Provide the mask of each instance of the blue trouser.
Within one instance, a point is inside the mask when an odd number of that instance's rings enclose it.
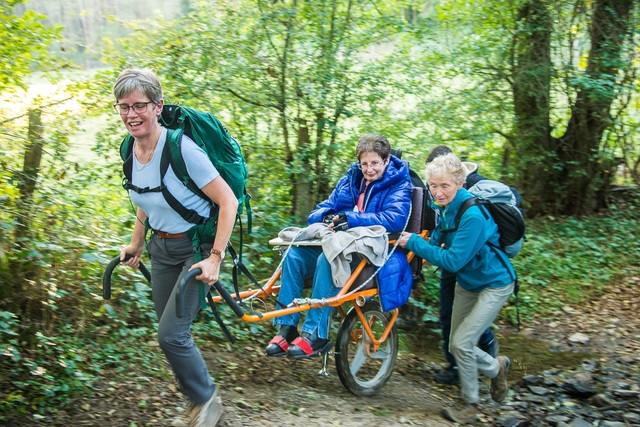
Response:
[[[443,347],[446,360],[453,366],[457,365],[455,358],[449,351],[449,347],[451,327],[451,322],[455,292],[456,278],[456,274],[442,269],[440,280],[440,319],[442,331],[443,343]],[[495,338],[489,326],[482,334],[477,345],[481,347],[489,344]]]
[[[151,258],[151,272],[152,296],[158,320],[158,329],[157,336],[159,344],[165,355],[183,392],[194,405],[202,404],[208,401],[215,391],[216,387],[198,350],[190,333],[191,324],[200,309],[199,287],[201,282],[191,281],[184,292],[184,312],[182,318],[176,317],[175,288],[183,276],[195,262],[191,238],[186,237],[178,239],[159,239],[155,234],[150,238],[147,248]],[[211,243],[201,245],[201,253],[206,257],[211,247]]]
[[[333,284],[330,265],[320,247],[292,247],[287,252],[282,266],[281,285],[278,297],[278,301],[285,306],[291,303],[294,299],[302,297],[305,280],[313,278],[312,298],[317,299],[334,297],[341,290]],[[325,307],[308,310],[301,332],[310,334],[312,339],[319,338],[327,339],[329,335],[329,324],[332,308],[326,305]],[[274,325],[280,325],[297,326],[300,319],[300,313],[295,313],[274,318]]]

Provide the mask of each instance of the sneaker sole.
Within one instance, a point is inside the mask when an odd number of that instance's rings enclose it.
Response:
[[[206,415],[200,414],[198,416],[190,418],[189,425],[191,427],[213,427],[217,425],[221,418],[223,414],[224,410],[221,399],[218,393],[217,388],[212,397],[213,401],[210,405],[214,408],[208,408],[208,410],[213,412],[213,415],[208,419]]]
[[[218,395],[216,398],[215,405],[215,414],[216,414],[212,419],[212,423],[213,421],[212,427],[216,425],[220,420],[223,414],[224,410],[221,399]]]
[[[478,418],[476,414],[472,419],[464,420],[459,419],[451,414],[449,412],[447,408],[441,410],[441,413],[443,417],[453,422],[464,425],[464,424],[468,424],[472,425],[477,424],[478,420]]]
[[[331,350],[332,345],[332,341],[329,340],[322,348],[313,352],[309,354],[292,355],[288,355],[290,358],[297,359],[313,358],[318,357]]]

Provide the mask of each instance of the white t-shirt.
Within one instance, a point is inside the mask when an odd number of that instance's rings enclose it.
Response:
[[[150,192],[139,194],[130,189],[129,194],[133,203],[138,206],[147,214],[151,228],[173,234],[185,232],[194,225],[185,220],[167,204],[161,192]],[[198,187],[202,188],[219,176],[219,172],[215,168],[202,148],[184,134],[181,145],[182,155],[189,175]],[[141,165],[135,155],[135,150],[133,150],[132,175],[131,181],[134,186],[141,188],[155,188],[161,186],[160,166],[162,154],[166,141],[167,129],[163,128],[152,159],[145,165]],[[195,210],[200,216],[209,217],[212,202],[203,199],[188,189],[176,176],[170,164],[163,180],[169,192],[186,208]]]

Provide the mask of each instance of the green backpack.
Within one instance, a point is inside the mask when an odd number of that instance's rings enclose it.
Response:
[[[247,213],[247,223],[248,233],[251,234],[252,222],[250,204],[250,196],[245,189],[249,171],[239,144],[229,133],[219,120],[211,114],[176,105],[165,104],[160,117],[160,123],[168,129],[167,138],[161,160],[161,177],[165,177],[169,164],[178,178],[193,192],[204,199],[210,200],[197,186],[188,174],[186,166],[181,154],[181,143],[183,133],[190,138],[207,153],[209,158],[222,177],[231,188],[238,200],[238,220],[245,209]],[[124,162],[123,169],[124,175],[123,188],[141,193],[157,191],[162,193],[167,203],[186,221],[197,225],[188,232],[195,241],[212,242],[215,236],[218,211],[216,206],[212,202],[212,211],[208,221],[196,212],[185,207],[172,196],[164,185],[153,189],[146,188],[142,189],[135,187],[131,182],[133,161],[132,157],[133,137],[127,134],[120,147],[120,156]]]

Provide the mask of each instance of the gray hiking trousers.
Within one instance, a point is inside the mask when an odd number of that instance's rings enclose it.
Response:
[[[461,398],[468,403],[477,403],[479,399],[478,371],[489,378],[495,378],[499,372],[499,366],[497,360],[477,347],[478,340],[485,330],[490,327],[514,289],[514,282],[506,286],[498,288],[487,288],[479,292],[469,292],[456,283],[453,308],[449,349],[457,361]]]
[[[175,239],[162,239],[153,233],[147,245],[151,260],[152,296],[157,316],[159,320],[157,335],[159,344],[165,355],[184,394],[196,405],[206,403],[214,393],[216,387],[198,350],[190,333],[191,324],[200,308],[199,290],[200,282],[191,281],[184,294],[184,311],[182,319],[176,316],[175,290],[180,279],[195,262],[191,239],[187,237]],[[201,245],[202,256],[206,258],[212,246],[210,242]],[[210,287],[205,285],[205,293]]]

